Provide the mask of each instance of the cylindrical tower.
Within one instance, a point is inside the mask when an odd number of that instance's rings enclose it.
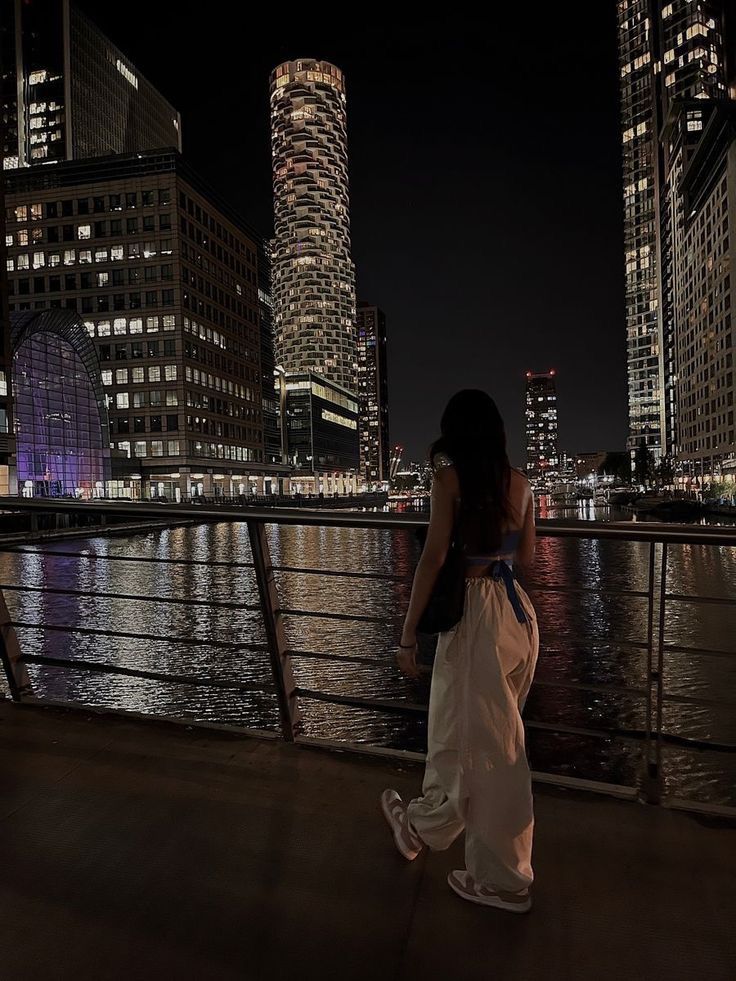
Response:
[[[346,108],[343,72],[327,62],[303,59],[278,65],[270,79],[275,231],[272,273],[276,359],[288,374],[312,369],[331,381],[355,391],[357,366],[355,328],[355,280],[350,248]]]

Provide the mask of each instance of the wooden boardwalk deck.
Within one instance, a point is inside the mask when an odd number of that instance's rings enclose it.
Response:
[[[419,768],[172,726],[0,703],[0,977],[5,981],[92,979],[204,981],[219,979],[488,979],[730,981],[736,961],[735,902],[736,834],[726,825],[660,809],[570,792],[538,790],[535,907],[526,918],[475,907],[456,899],[444,883],[447,870],[462,865],[462,846],[406,864],[394,851],[378,810],[377,795],[389,784],[410,795],[420,787]]]

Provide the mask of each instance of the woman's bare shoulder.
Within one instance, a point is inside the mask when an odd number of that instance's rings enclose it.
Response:
[[[512,487],[516,486],[517,488],[525,490],[530,487],[529,481],[523,472],[513,467],[510,468],[511,481]]]

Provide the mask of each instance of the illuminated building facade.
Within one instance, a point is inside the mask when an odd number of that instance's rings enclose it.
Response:
[[[545,494],[560,480],[560,457],[559,448],[557,399],[555,371],[538,373],[526,372],[526,422],[527,476],[535,492]]]
[[[190,495],[225,496],[278,489],[285,467],[267,464],[264,453],[262,323],[263,252],[257,235],[172,151],[58,163],[54,168],[28,168],[6,173],[6,214],[11,311],[70,309],[79,315],[96,347],[109,406],[113,470],[111,495],[185,497]],[[273,354],[267,367],[273,391]]]
[[[270,79],[275,233],[272,268],[276,358],[287,374],[315,371],[329,381],[355,392],[356,383],[355,280],[350,244],[345,83],[342,72],[332,64],[304,58],[277,66]]]
[[[678,459],[685,479],[712,479],[736,470],[736,386],[734,382],[736,335],[734,320],[736,292],[736,253],[733,236],[736,225],[736,103],[724,101],[712,111],[696,149],[678,183],[682,220],[675,229],[675,312],[677,327],[677,384],[679,431]],[[687,125],[692,108],[684,108],[681,123]]]
[[[680,100],[716,100],[727,99],[724,40],[727,0],[618,0],[618,20],[623,166],[629,428],[628,447],[632,454],[642,439],[656,457],[677,452],[675,311],[672,202],[668,199],[673,187],[673,169],[683,165],[668,150],[669,124]],[[693,116],[688,144],[696,143],[696,120]]]
[[[181,126],[179,114],[71,0],[0,0],[0,101],[4,123],[2,154],[4,168],[9,169],[76,159],[165,148],[181,149]]]
[[[372,488],[389,480],[390,466],[386,324],[385,314],[379,307],[360,301],[357,308],[358,398],[360,413],[360,472],[366,484]]]
[[[0,180],[0,496],[17,493],[15,446],[12,399],[10,330],[6,252],[4,189]]]
[[[79,316],[69,309],[15,312],[11,317],[13,361],[12,373],[15,402],[19,490],[25,496],[68,496],[87,499],[105,496],[110,476],[110,439],[107,399],[95,345]]]
[[[285,382],[285,414],[290,463],[293,468],[291,489],[308,493],[346,493],[355,491],[359,460],[357,435],[359,420],[359,405],[354,393],[312,372],[286,375]]]

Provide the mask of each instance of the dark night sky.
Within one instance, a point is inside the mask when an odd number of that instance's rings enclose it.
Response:
[[[389,322],[391,441],[404,443],[407,457],[420,457],[435,434],[444,402],[459,387],[483,387],[495,397],[507,421],[512,462],[523,463],[524,372],[557,369],[561,445],[573,451],[623,448],[626,429],[625,343],[615,4],[579,0],[561,16],[558,4],[539,14],[494,13],[487,29],[465,16],[415,20],[379,15],[339,29],[304,16],[292,30],[286,10],[267,14],[262,4],[251,23],[232,20],[236,5],[134,0],[122,5],[87,2],[82,6],[182,114],[184,151],[191,164],[264,234],[270,235],[272,217],[267,76],[274,65],[287,58],[318,57],[337,63],[347,75],[352,234],[359,296],[383,306]]]

